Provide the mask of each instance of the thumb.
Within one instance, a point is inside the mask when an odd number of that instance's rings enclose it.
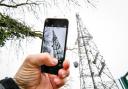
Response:
[[[38,66],[38,67],[42,65],[51,66],[55,66],[58,62],[58,60],[54,58],[47,53],[39,53],[41,54],[31,55],[26,58],[26,60],[27,62],[33,65]]]

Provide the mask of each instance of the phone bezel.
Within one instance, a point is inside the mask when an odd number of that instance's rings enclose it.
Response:
[[[44,29],[43,30],[45,30],[45,27],[65,27],[66,28],[66,35],[65,35],[65,44],[64,44],[64,49],[63,50],[64,50],[64,54],[63,54],[63,60],[61,60],[63,62],[65,58],[65,54],[66,54],[67,35],[68,35],[68,24],[70,23],[68,21],[67,19],[63,19],[63,18],[48,18],[45,20]],[[45,66],[46,68],[44,69],[45,71],[42,72],[51,73],[51,74],[57,74],[58,72],[57,71],[58,71],[58,68],[55,68],[55,67],[47,67],[47,66]],[[42,37],[41,54],[43,49],[43,38]],[[44,33],[43,33],[43,37],[44,37]],[[52,68],[54,69],[52,70]],[[55,69],[57,69],[56,71]],[[53,71],[51,72],[51,70]],[[44,31],[43,31],[44,32]]]

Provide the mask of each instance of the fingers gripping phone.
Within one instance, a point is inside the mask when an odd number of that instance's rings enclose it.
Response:
[[[68,20],[66,19],[57,19],[49,18],[45,20],[44,28],[43,33],[42,43],[41,50],[42,53],[45,52],[51,53],[49,54],[51,55],[57,59],[58,59],[58,64],[55,66],[50,66],[42,65],[41,67],[41,71],[44,72],[52,74],[56,74],[56,75],[58,74],[58,70],[62,68],[63,68],[63,62],[65,58],[65,52],[67,39],[68,29]]]

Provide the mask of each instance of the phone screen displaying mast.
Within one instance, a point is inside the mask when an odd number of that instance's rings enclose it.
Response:
[[[44,33],[43,37],[43,39],[42,43],[43,41],[42,45],[43,43],[42,52],[47,52],[51,54],[49,55],[51,55],[59,60],[64,60],[64,56],[65,52],[64,54],[65,45],[66,33],[66,27],[45,27],[43,33],[44,31],[43,35]]]

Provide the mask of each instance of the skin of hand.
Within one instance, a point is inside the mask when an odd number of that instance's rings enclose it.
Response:
[[[21,89],[57,89],[64,85],[66,81],[65,80],[67,76],[68,78],[69,74],[69,63],[66,59],[63,63],[63,68],[58,71],[58,75],[54,75],[46,73],[42,73],[40,69],[40,66],[46,64],[44,65],[50,66],[54,66],[58,63],[57,59],[56,59],[52,57],[47,53],[42,53],[34,55],[29,55],[25,60],[23,64],[22,64],[20,68],[14,77],[14,79],[18,85]]]

